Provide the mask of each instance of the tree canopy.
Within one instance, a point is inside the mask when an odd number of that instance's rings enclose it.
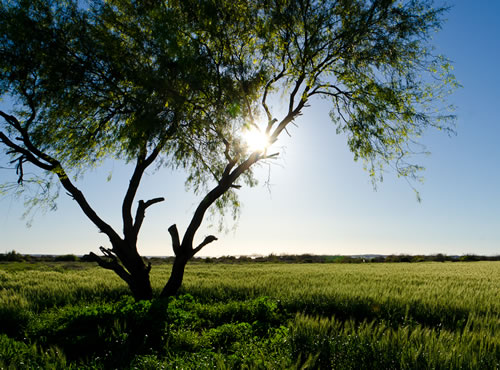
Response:
[[[441,99],[456,85],[448,59],[434,54],[430,41],[432,33],[441,28],[444,9],[424,0],[269,0],[256,2],[243,0],[132,1],[128,0],[92,1],[85,5],[75,0],[2,0],[0,12],[0,95],[11,103],[9,109],[1,109],[0,141],[18,174],[18,185],[59,183],[75,200],[89,219],[110,238],[111,248],[100,247],[104,257],[91,254],[101,266],[112,269],[129,284],[136,298],[152,298],[149,270],[137,251],[137,238],[147,208],[164,198],[154,198],[132,205],[146,168],[162,165],[185,169],[188,174],[187,182],[195,191],[204,195],[182,237],[174,224],[169,230],[176,259],[171,277],[162,294],[174,295],[181,283],[185,264],[196,252],[217,238],[209,235],[199,246],[193,246],[193,239],[208,209],[238,208],[237,188],[255,183],[251,168],[280,154],[272,152],[272,146],[292,122],[320,97],[329,100],[332,118],[339,134],[344,134],[355,159],[364,160],[371,175],[375,180],[387,164],[399,175],[416,179],[421,168],[408,159],[414,152],[418,139],[427,128],[451,130],[452,119]],[[123,234],[118,233],[96,213],[72,178],[105,159],[116,159],[135,163],[122,206]],[[245,141],[245,131],[260,131],[269,143],[263,148],[251,148]],[[37,166],[46,175],[36,180],[26,178],[25,165]]]

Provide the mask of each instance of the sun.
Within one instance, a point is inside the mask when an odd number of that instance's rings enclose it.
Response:
[[[269,136],[265,132],[260,130],[256,128],[252,128],[248,130],[243,133],[243,139],[245,143],[247,148],[252,152],[261,152],[261,153],[265,152],[270,145]]]

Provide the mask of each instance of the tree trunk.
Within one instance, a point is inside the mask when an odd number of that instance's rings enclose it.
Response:
[[[133,294],[135,300],[151,300],[153,297],[153,293],[149,277],[149,269],[147,268],[142,269],[144,270],[131,274],[130,282],[128,284]]]
[[[150,300],[153,298],[153,294],[149,276],[151,265],[146,265],[142,257],[137,252],[135,245],[125,242],[120,243],[120,250],[116,249],[116,253],[119,257],[123,265],[128,271],[128,280],[126,280],[136,300]]]
[[[182,283],[185,267],[190,258],[186,255],[180,255],[175,257],[172,269],[171,274],[167,283],[163,289],[160,295],[161,298],[167,298],[176,295]]]
[[[114,271],[122,280],[126,282],[136,300],[151,300],[153,296],[149,275],[151,268],[151,264],[146,265],[142,257],[125,242],[121,240],[118,242],[114,243],[112,249],[107,249],[101,246],[100,249],[104,255],[104,259],[92,252],[88,256],[102,267]]]

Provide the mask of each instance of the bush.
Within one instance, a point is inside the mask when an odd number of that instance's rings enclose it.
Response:
[[[73,254],[67,254],[65,255],[61,255],[55,256],[54,261],[59,262],[75,262],[79,260],[79,257]]]
[[[18,253],[14,250],[11,251],[5,254],[0,254],[0,261],[15,262],[20,262],[25,261],[26,257],[21,254]]]
[[[460,257],[459,256],[459,261],[466,262],[471,262],[480,261],[480,257],[479,257],[475,255],[465,255]]]

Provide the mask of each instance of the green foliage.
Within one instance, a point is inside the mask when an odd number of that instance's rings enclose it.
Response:
[[[109,272],[100,269],[62,270],[57,273],[63,282],[55,288],[53,272],[46,268],[33,268],[25,271],[0,269],[0,312],[4,320],[0,325],[5,334],[0,336],[0,363],[2,367],[97,368],[323,368],[348,369],[368,367],[372,368],[407,369],[433,368],[440,369],[497,368],[500,363],[499,319],[500,309],[498,292],[499,262],[456,263],[380,264],[281,264],[263,263],[241,264],[195,264],[190,266],[184,290],[190,292],[165,301],[158,300],[136,302],[130,297],[117,298],[123,289]],[[158,264],[153,282],[157,289],[171,266]],[[82,296],[82,286],[92,285],[87,287],[87,294]],[[35,281],[39,282],[35,289],[30,289]]]
[[[2,281],[2,289],[0,295],[10,296],[14,293],[21,294],[27,301],[30,308],[36,312],[59,306],[74,305],[84,303],[98,303],[104,301],[116,301],[128,294],[128,290],[118,278],[110,271],[102,271],[94,266],[90,268],[83,263],[81,269],[65,269],[58,265],[32,264],[14,264],[12,269],[9,264],[0,266],[0,281]]]
[[[203,368],[217,367],[228,368],[238,368],[243,367],[258,368],[289,367],[288,348],[281,346],[286,339],[288,329],[280,324],[287,320],[283,312],[279,312],[277,303],[267,298],[259,298],[247,301],[239,301],[219,302],[204,304],[197,303],[191,296],[186,295],[177,300],[172,300],[168,308],[170,325],[167,335],[166,342],[167,358],[171,361],[168,365],[172,367]]]
[[[94,1],[85,9],[75,1],[2,1],[0,14],[1,52],[0,95],[14,97],[16,104],[9,113],[5,113],[3,127],[6,135],[2,140],[18,167],[21,180],[27,185],[40,181],[23,177],[22,167],[25,161],[57,175],[73,172],[77,174],[100,163],[105,158],[133,160],[148,150],[156,147],[165,154],[161,162],[174,167],[183,166],[192,171],[188,181],[198,188],[213,173],[222,174],[225,158],[219,150],[222,144],[221,135],[231,135],[231,121],[241,121],[245,113],[240,108],[262,83],[258,69],[252,67],[240,75],[231,64],[238,45],[244,45],[249,26],[241,5],[236,9],[226,8],[234,17],[234,27],[224,25],[224,31],[233,32],[230,44],[220,45],[224,49],[219,60],[212,53],[211,47],[218,47],[224,36],[216,23],[219,8],[209,4],[178,4],[174,2],[167,7],[145,6],[127,1],[116,0],[108,2]],[[36,206],[43,199],[53,199],[48,192],[51,180],[48,176],[44,191],[28,201]],[[47,156],[57,160],[59,165],[54,164]],[[20,139],[11,136],[16,131]]]
[[[0,367],[8,369],[26,368],[27,369],[45,369],[49,368],[54,369],[77,369],[78,367],[73,364],[67,363],[65,357],[58,348],[51,348],[44,350],[34,345],[27,344],[23,342],[12,339],[0,333]]]
[[[29,309],[29,304],[25,297],[19,293],[9,292],[4,289],[0,289],[0,334],[6,334],[12,336],[16,336],[23,332],[31,318],[32,314]],[[0,282],[2,281],[2,277],[0,274]]]
[[[76,1],[4,1],[0,13],[0,68],[0,95],[12,97],[16,103],[11,112],[3,112],[2,140],[23,177],[22,164],[28,162],[53,174],[66,176],[69,170],[78,173],[99,163],[105,158],[132,160],[154,148],[164,153],[158,164],[186,168],[188,175],[187,184],[199,192],[208,190],[223,177],[228,165],[233,169],[251,159],[242,140],[243,128],[260,126],[274,141],[316,96],[330,99],[333,119],[344,134],[355,159],[365,160],[372,177],[385,165],[392,165],[399,175],[414,177],[421,168],[405,160],[413,153],[413,145],[427,127],[450,130],[451,116],[440,101],[456,84],[449,61],[444,56],[435,56],[429,42],[431,34],[441,27],[445,8],[435,8],[429,1],[304,1],[265,2],[212,0],[141,4],[124,0],[92,1],[84,8]],[[228,187],[218,198],[214,208],[223,211],[228,205],[237,210],[239,203],[233,189]],[[231,181],[255,184],[250,167],[264,157],[249,162]],[[281,118],[267,103],[272,95],[282,96],[282,105],[289,108]],[[52,200],[47,187],[38,198]]]
[[[50,313],[36,326],[32,326],[28,334],[30,337],[39,338],[38,342],[45,345],[55,345],[62,349],[69,360],[100,358],[105,364],[116,366],[130,360],[130,356],[136,353],[141,353],[147,345],[147,336],[145,336],[146,325],[155,320],[162,322],[156,315],[151,315],[151,302],[147,301],[134,302],[133,298],[127,297],[116,303],[100,304],[95,304],[84,306],[72,306],[59,310],[57,317]],[[117,357],[113,355],[119,351],[124,351],[124,355]]]
[[[334,318],[321,318],[305,316],[299,314],[291,325],[290,332],[292,351],[294,358],[315,353],[314,366],[322,368],[348,369],[363,368],[368,365],[372,368],[397,369],[448,368],[462,369],[469,368],[494,368],[498,365],[499,357],[499,342],[497,338],[486,335],[484,331],[471,331],[467,328],[463,331],[453,331],[429,329],[418,325],[393,328],[387,326],[383,323],[371,322],[338,321]]]

